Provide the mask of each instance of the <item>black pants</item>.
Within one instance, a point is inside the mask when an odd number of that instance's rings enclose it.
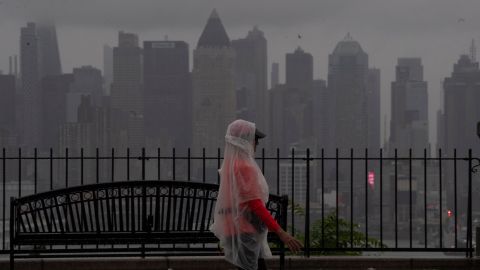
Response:
[[[258,261],[258,268],[256,269],[261,270],[267,270],[267,267],[264,259],[263,258],[259,258]],[[245,270],[242,268],[238,267],[238,270]]]

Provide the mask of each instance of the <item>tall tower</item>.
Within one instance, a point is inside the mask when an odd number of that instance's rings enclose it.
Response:
[[[144,146],[144,116],[143,94],[141,82],[142,58],[142,50],[139,46],[138,35],[131,33],[127,33],[120,31],[118,37],[118,46],[113,48],[113,81],[111,89],[111,105],[112,113],[111,117],[113,133],[112,143],[114,147],[121,148],[131,147],[137,151]]]
[[[258,127],[263,129],[266,127],[267,99],[267,41],[264,36],[264,33],[256,27],[249,31],[247,37],[242,39],[232,40],[232,46],[236,53],[235,70],[235,85],[237,93],[237,117],[247,120],[255,122]]]
[[[333,135],[335,139],[334,145],[342,151],[348,151],[351,147],[358,150],[367,148],[368,143],[366,126],[368,121],[367,114],[367,86],[368,64],[368,56],[357,41],[353,40],[349,33],[345,38],[337,44],[332,54],[329,55],[328,87],[334,104],[333,109]]]
[[[444,147],[441,151],[449,156],[453,155],[454,148],[457,152],[457,156],[466,157],[470,148],[475,156],[479,156],[480,150],[476,129],[476,125],[480,118],[480,108],[477,101],[480,100],[480,70],[478,62],[473,62],[471,58],[467,55],[461,55],[458,61],[454,64],[453,71],[450,77],[445,78],[443,84],[444,96],[443,100],[444,104],[443,125],[444,136],[438,136],[443,138]],[[468,181],[458,181],[458,209],[462,209],[462,213],[457,213],[457,215],[465,214],[464,209],[467,209]],[[454,172],[453,163],[449,162],[445,169],[446,187],[448,198],[454,198],[453,193],[453,186]],[[468,170],[460,170],[456,175],[457,179],[468,179]],[[478,205],[480,202],[477,195],[473,197],[473,205]],[[454,200],[447,202],[449,207],[454,207]]]
[[[424,148],[428,148],[429,144],[428,139],[428,103],[427,82],[423,80],[423,66],[420,58],[399,58],[396,68],[396,80],[392,82],[391,107],[390,139],[389,150],[392,157],[396,148],[399,155],[407,155],[411,147],[415,157],[423,154]]]
[[[229,38],[215,9],[214,8],[201,35],[194,53],[193,72],[193,145],[197,153],[205,146],[208,155],[216,154],[216,148],[223,148],[226,129],[229,123],[235,119],[236,111],[235,113],[236,102],[234,82],[234,67],[235,53],[231,46]],[[216,169],[213,174],[216,175]]]
[[[286,86],[290,87],[305,91],[311,90],[313,82],[313,58],[311,54],[306,52],[299,46],[293,53],[286,53]]]
[[[21,140],[23,146],[30,147],[32,148],[40,145],[41,139],[41,114],[40,76],[41,72],[41,61],[39,45],[39,39],[35,23],[28,23],[26,27],[21,27],[20,46],[20,57],[21,85],[23,99],[22,124],[23,135]]]
[[[53,75],[61,75],[62,72],[59,49],[55,25],[51,22],[40,22],[37,28],[37,32],[39,40],[39,47],[41,59],[41,72],[40,77],[42,78],[46,76]]]
[[[149,147],[166,149],[170,149],[173,147],[186,150],[191,144],[191,78],[189,70],[189,47],[187,43],[182,41],[144,41],[144,50],[143,73],[145,100],[145,131],[149,143]]]

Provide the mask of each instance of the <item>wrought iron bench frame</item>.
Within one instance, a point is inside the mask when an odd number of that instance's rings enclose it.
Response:
[[[14,269],[14,258],[69,257],[139,256],[152,255],[221,255],[218,240],[208,229],[213,220],[213,213],[219,186],[214,184],[178,181],[148,181],[133,181],[102,183],[67,188],[45,192],[18,198],[11,197],[10,214],[10,269]],[[288,200],[287,196],[270,195],[267,208],[281,226],[286,229]],[[275,233],[269,233],[268,240],[277,244],[273,252],[280,255],[280,269],[284,268],[285,247]],[[109,245],[113,248],[100,248],[99,245]],[[158,247],[145,247],[151,244],[158,244]],[[126,245],[127,247],[114,247],[114,245]],[[96,245],[85,249],[84,245]],[[23,245],[31,249],[21,249]],[[130,247],[130,245],[141,245],[138,247]]]

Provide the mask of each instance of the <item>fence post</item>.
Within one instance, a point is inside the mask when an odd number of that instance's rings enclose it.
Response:
[[[304,243],[305,251],[305,255],[306,257],[310,257],[310,150],[311,149],[307,148],[306,157],[306,199],[305,226],[305,245]]]

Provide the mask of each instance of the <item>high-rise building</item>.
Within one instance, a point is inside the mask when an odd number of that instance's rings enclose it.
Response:
[[[111,89],[111,85],[113,81],[113,49],[112,47],[108,45],[104,45],[103,50],[103,67],[104,85],[105,93],[106,95],[110,95]]]
[[[22,145],[29,147],[36,147],[41,144],[43,123],[42,122],[42,114],[41,79],[46,76],[51,75],[61,75],[61,68],[60,57],[55,27],[53,23],[41,23],[37,25],[31,22],[21,29],[20,42],[20,58],[21,81],[22,87],[20,97],[23,102],[23,109],[20,119],[24,126],[19,129],[22,131]]]
[[[271,68],[271,81],[270,88],[273,88],[279,84],[279,63],[273,62]]]
[[[191,78],[189,70],[189,49],[188,44],[182,41],[145,41],[143,51],[144,51],[143,72],[145,103],[145,132],[149,146],[153,148],[171,149],[173,147],[180,149],[185,149],[191,145]]]
[[[16,84],[14,75],[0,75],[0,97],[1,95],[0,103],[0,129],[4,130],[8,130],[11,132],[13,132],[15,128],[15,90]]]
[[[379,156],[379,151],[381,143],[380,135],[381,133],[380,127],[381,121],[381,117],[380,106],[381,102],[380,97],[381,82],[380,69],[376,68],[368,68],[367,87],[367,139],[368,137],[367,147],[372,151],[369,153]]]
[[[61,62],[60,57],[59,49],[55,25],[51,22],[40,22],[37,28],[37,32],[39,43],[39,47],[41,59],[41,69],[40,78],[51,75],[58,75],[62,74]]]
[[[286,86],[290,87],[305,91],[311,90],[313,81],[313,58],[311,54],[304,51],[302,48],[298,47],[293,53],[286,53]]]
[[[15,146],[16,142],[15,118],[16,104],[15,100],[16,84],[16,79],[14,75],[0,75],[0,96],[2,97],[0,100],[0,145],[4,147],[9,146]]]
[[[216,154],[216,149],[224,147],[224,138],[227,126],[231,122],[235,119],[236,113],[235,108],[236,102],[234,80],[234,67],[235,53],[230,44],[230,40],[216,11],[217,10],[213,10],[201,35],[194,53],[193,72],[193,145],[197,153],[201,153],[201,148],[205,147],[208,155]],[[216,168],[212,175],[216,176]]]
[[[334,136],[334,140],[331,145],[337,147],[342,152],[348,153],[350,148],[361,150],[365,149],[368,145],[368,133],[366,129],[368,120],[367,113],[367,92],[368,56],[357,41],[353,40],[349,33],[345,38],[337,44],[332,54],[329,55],[328,87],[332,98],[333,106],[333,120],[332,125]]]
[[[428,129],[428,103],[427,82],[423,80],[423,67],[420,58],[399,58],[396,68],[396,80],[392,82],[391,107],[390,139],[389,150],[391,157],[397,148],[397,154],[404,156],[409,154],[410,147],[414,156],[422,156],[425,148],[429,149],[429,143],[428,138],[429,134]]]
[[[267,41],[264,36],[264,33],[255,27],[249,31],[246,37],[241,39],[232,40],[232,47],[235,51],[236,55],[235,66],[235,85],[237,93],[237,117],[243,119],[250,121],[255,122],[257,127],[264,129],[266,128],[266,115],[268,110],[267,97]]]
[[[78,106],[80,105],[82,96],[91,96],[91,101],[93,106],[97,107],[101,106],[102,102],[103,90],[103,82],[102,75],[100,70],[94,67],[90,66],[81,66],[83,67],[73,69],[73,81],[67,94],[66,102],[67,104],[67,122],[77,122],[77,114]]]
[[[480,118],[480,106],[477,105],[480,98],[480,74],[479,63],[475,61],[470,57],[466,55],[462,55],[453,68],[453,71],[450,77],[445,78],[443,85],[444,94],[443,101],[444,106],[443,111],[443,144],[442,155],[452,156],[456,150],[457,157],[468,157],[468,152],[471,148],[474,158],[480,154],[480,146],[476,131],[477,123]],[[454,187],[453,178],[465,180],[468,179],[468,170],[459,170],[455,176],[453,165],[450,161],[445,167],[445,188],[447,191],[447,198],[454,198],[453,193]],[[467,208],[468,181],[457,181],[458,209],[462,211],[456,214],[461,216]],[[473,205],[478,205],[480,200],[474,196],[473,201]],[[448,207],[454,207],[454,200],[449,200]]]
[[[142,50],[139,46],[138,35],[131,33],[119,32],[118,41],[118,46],[113,48],[113,81],[111,89],[111,107],[112,113],[111,118],[113,131],[112,134],[112,142],[114,147],[121,148],[130,147],[137,150],[145,146],[144,137],[144,112],[142,82]]]
[[[48,75],[42,79],[42,122],[44,122],[42,136],[42,145],[44,149],[52,148],[57,150],[58,146],[60,131],[60,127],[67,121],[67,107],[66,102],[67,98],[67,94],[74,79],[72,74],[65,74],[61,75]]]
[[[36,29],[36,25],[33,23],[28,23],[26,27],[21,28],[20,45],[20,66],[22,91],[23,109],[22,126],[23,135],[21,140],[23,146],[30,147],[37,147],[40,143],[41,137],[41,109],[40,86],[41,63],[40,58],[39,40]]]

